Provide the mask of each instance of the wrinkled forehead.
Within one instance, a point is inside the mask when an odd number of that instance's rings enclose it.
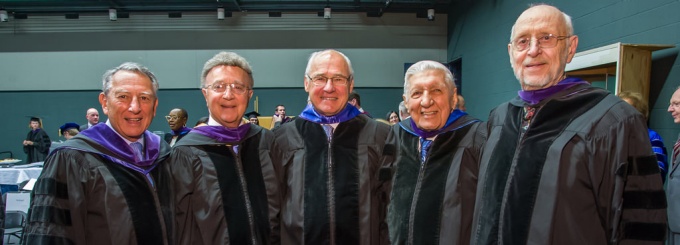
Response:
[[[515,23],[512,38],[535,34],[543,34],[566,35],[566,25],[563,14],[555,8],[544,6],[530,8],[523,13],[522,13]]]

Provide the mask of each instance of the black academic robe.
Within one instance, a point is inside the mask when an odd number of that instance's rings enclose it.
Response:
[[[349,120],[339,123],[335,129],[330,143],[322,126],[299,117],[274,130],[276,137],[272,158],[280,170],[281,188],[282,197],[281,236],[282,244],[348,244],[363,245],[387,243],[387,231],[385,221],[389,181],[389,176],[381,176],[381,165],[387,161],[393,160],[394,146],[386,143],[390,130],[389,126],[369,118],[365,115],[359,115]]]
[[[523,110],[524,103],[519,97],[500,105],[491,112],[488,123],[488,138],[482,153],[473,228],[473,244],[663,244],[666,227],[666,202],[658,167],[650,143],[644,117],[631,106],[604,90],[592,87],[587,84],[580,84],[564,90],[540,102],[526,132],[520,129],[524,115]]]
[[[169,166],[163,162],[169,154],[171,148],[161,140],[159,157],[154,161],[158,165],[146,176],[100,155],[104,154],[115,157],[117,154],[82,134],[78,134],[53,151],[46,159],[42,173],[33,189],[27,225],[24,234],[24,244],[75,244],[79,245],[92,244],[110,245],[129,244],[133,245],[164,244],[174,244],[172,236],[173,211],[170,186]],[[153,186],[149,180],[153,179]]]
[[[183,138],[174,145],[171,156],[172,171],[175,181],[177,211],[176,215],[178,244],[279,244],[279,213],[280,199],[275,171],[269,153],[273,138],[272,132],[256,125],[251,125],[244,138],[234,142],[221,142],[192,130]]]
[[[27,154],[27,158],[26,163],[40,162],[45,160],[49,151],[51,145],[51,141],[49,137],[46,132],[42,129],[38,129],[37,131],[30,130],[25,139],[34,142],[34,145],[29,145],[23,146],[23,151]]]
[[[485,137],[483,123],[469,116],[462,116],[446,128],[431,143],[425,162],[421,162],[420,137],[412,134],[411,117],[393,126],[396,137],[397,149],[397,157],[393,167],[394,176],[390,202],[387,217],[391,244],[466,244],[470,244],[470,239],[480,156]]]

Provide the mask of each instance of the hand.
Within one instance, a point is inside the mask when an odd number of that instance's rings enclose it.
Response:
[[[280,122],[282,121],[282,117],[276,114],[275,114],[272,116],[273,122]]]

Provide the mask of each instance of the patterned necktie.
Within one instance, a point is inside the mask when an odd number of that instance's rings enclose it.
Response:
[[[426,159],[427,153],[431,145],[432,141],[424,138],[420,138],[421,148],[421,163],[424,163]]]
[[[137,142],[133,142],[129,144],[132,147],[135,158],[136,161],[140,161],[143,160],[143,156],[142,149],[143,147],[141,143]]]
[[[672,161],[675,162],[677,158],[676,158],[680,152],[680,139],[678,139],[678,140],[674,145],[673,150],[673,154]]]
[[[332,139],[332,137],[334,129],[331,124],[322,124],[322,126],[327,136],[329,143]]]
[[[536,108],[528,106],[525,106],[524,109],[524,115],[522,123],[522,128],[525,132],[527,130],[534,115],[536,110]]]

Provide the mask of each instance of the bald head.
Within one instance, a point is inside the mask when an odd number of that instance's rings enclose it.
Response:
[[[539,5],[533,5],[523,12],[518,18],[512,28],[510,40],[512,41],[516,36],[516,28],[519,26],[523,26],[528,25],[530,26],[537,25],[533,28],[539,29],[546,25],[555,25],[558,30],[568,35],[573,35],[573,26],[571,21],[571,17],[561,11],[555,7],[549,5],[541,4]]]
[[[99,114],[98,110],[94,108],[89,108],[91,109],[88,109],[86,114],[86,118],[89,124],[94,125],[96,125],[99,121]]]

